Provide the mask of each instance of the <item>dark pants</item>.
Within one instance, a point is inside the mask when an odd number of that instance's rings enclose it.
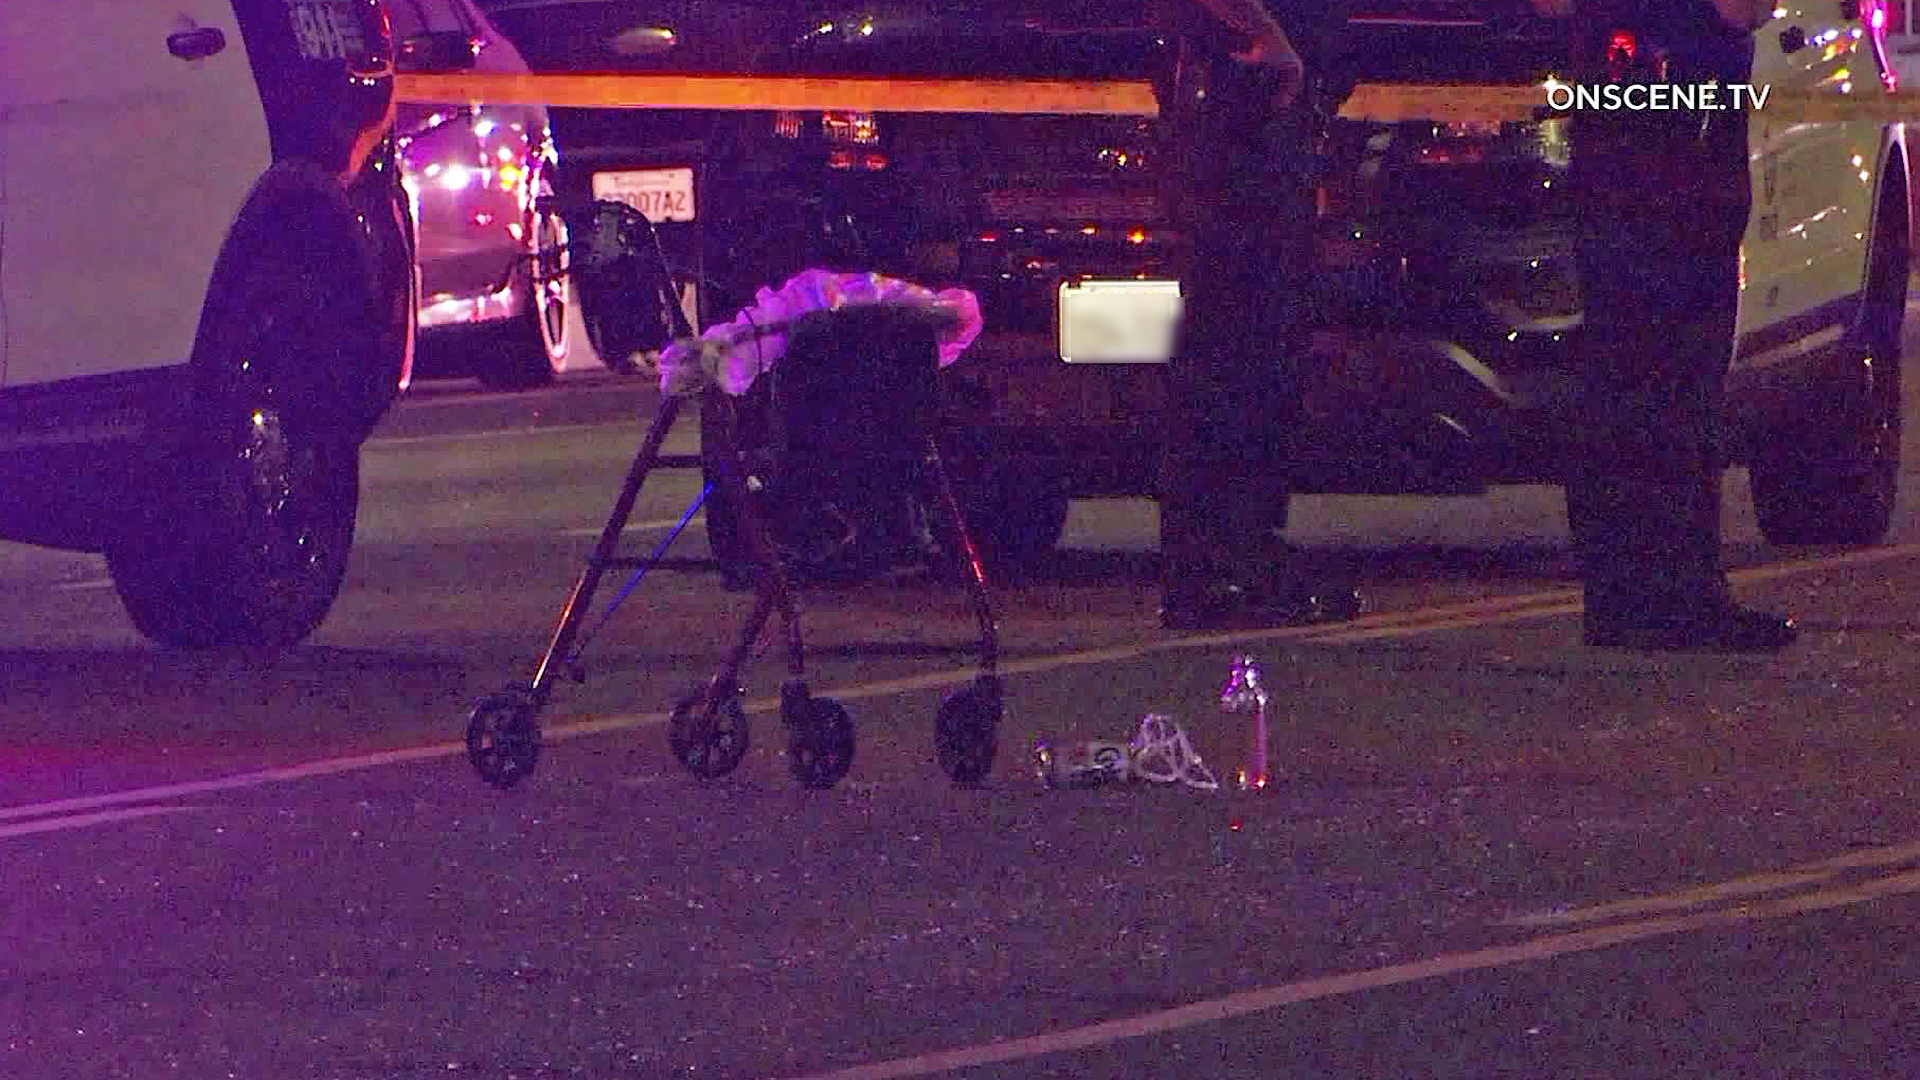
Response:
[[[1747,210],[1738,198],[1717,208],[1686,192],[1718,184],[1743,193],[1747,182],[1743,129],[1735,152],[1664,157],[1660,172],[1643,172],[1640,187],[1607,187],[1614,193],[1639,191],[1637,197],[1590,200],[1576,254],[1584,291],[1584,367],[1577,429],[1579,449],[1567,488],[1569,523],[1582,558],[1589,619],[1657,625],[1724,601],[1726,583],[1720,560],[1720,497],[1723,457],[1718,441],[1725,376],[1736,334],[1739,241]],[[1669,171],[1691,168],[1686,186],[1657,179]],[[1664,184],[1674,190],[1647,192]]]
[[[1183,319],[1168,377],[1164,452],[1159,494],[1164,577],[1170,588],[1252,573],[1274,572],[1286,507],[1286,469],[1301,396],[1293,360],[1306,346],[1301,283],[1311,263],[1313,195],[1301,180],[1297,162],[1305,144],[1293,117],[1267,117],[1262,89],[1188,66],[1163,101],[1169,216],[1190,239],[1178,268],[1183,294]],[[1209,104],[1195,102],[1192,89],[1210,84]]]

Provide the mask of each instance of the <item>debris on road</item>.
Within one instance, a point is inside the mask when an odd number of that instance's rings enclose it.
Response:
[[[1164,714],[1147,714],[1131,741],[1089,740],[1066,746],[1057,746],[1050,740],[1043,740],[1036,745],[1037,773],[1047,787],[1090,787],[1139,779],[1162,784],[1179,783],[1202,790],[1217,790],[1220,786],[1178,723]]]
[[[1229,678],[1222,690],[1220,700],[1222,711],[1230,716],[1251,712],[1253,719],[1249,733],[1249,746],[1247,760],[1235,777],[1236,786],[1243,790],[1262,790],[1268,785],[1270,778],[1267,757],[1267,708],[1269,700],[1260,666],[1250,655],[1236,654],[1232,659]]]

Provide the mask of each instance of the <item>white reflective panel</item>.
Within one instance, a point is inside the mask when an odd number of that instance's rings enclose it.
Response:
[[[1067,281],[1059,287],[1059,347],[1062,360],[1069,363],[1166,363],[1171,356],[1181,312],[1180,283],[1162,280]]]

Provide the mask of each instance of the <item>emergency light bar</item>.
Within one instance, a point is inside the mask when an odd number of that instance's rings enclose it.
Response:
[[[578,107],[796,111],[933,112],[996,114],[1091,114],[1153,117],[1159,113],[1150,82],[1138,81],[1003,80],[603,74],[404,74],[396,76],[398,100],[414,104],[483,103]],[[1379,122],[1412,120],[1457,121],[1526,121],[1567,114],[1550,108],[1545,86],[1366,84],[1358,85],[1339,111],[1341,118]],[[1920,92],[1792,92],[1771,90],[1758,115],[1785,121],[1899,121],[1920,117]]]

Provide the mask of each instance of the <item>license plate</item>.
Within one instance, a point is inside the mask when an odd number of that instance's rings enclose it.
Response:
[[[1062,283],[1059,294],[1059,346],[1062,360],[1068,363],[1167,363],[1171,357],[1181,310],[1180,287],[1178,281],[1154,280],[1084,281]]]
[[[367,53],[366,44],[355,9],[350,0],[286,0],[288,15],[293,27],[297,49],[305,60],[326,61],[356,59]]]
[[[597,172],[591,177],[594,198],[626,203],[654,222],[695,220],[693,170],[689,168]]]

